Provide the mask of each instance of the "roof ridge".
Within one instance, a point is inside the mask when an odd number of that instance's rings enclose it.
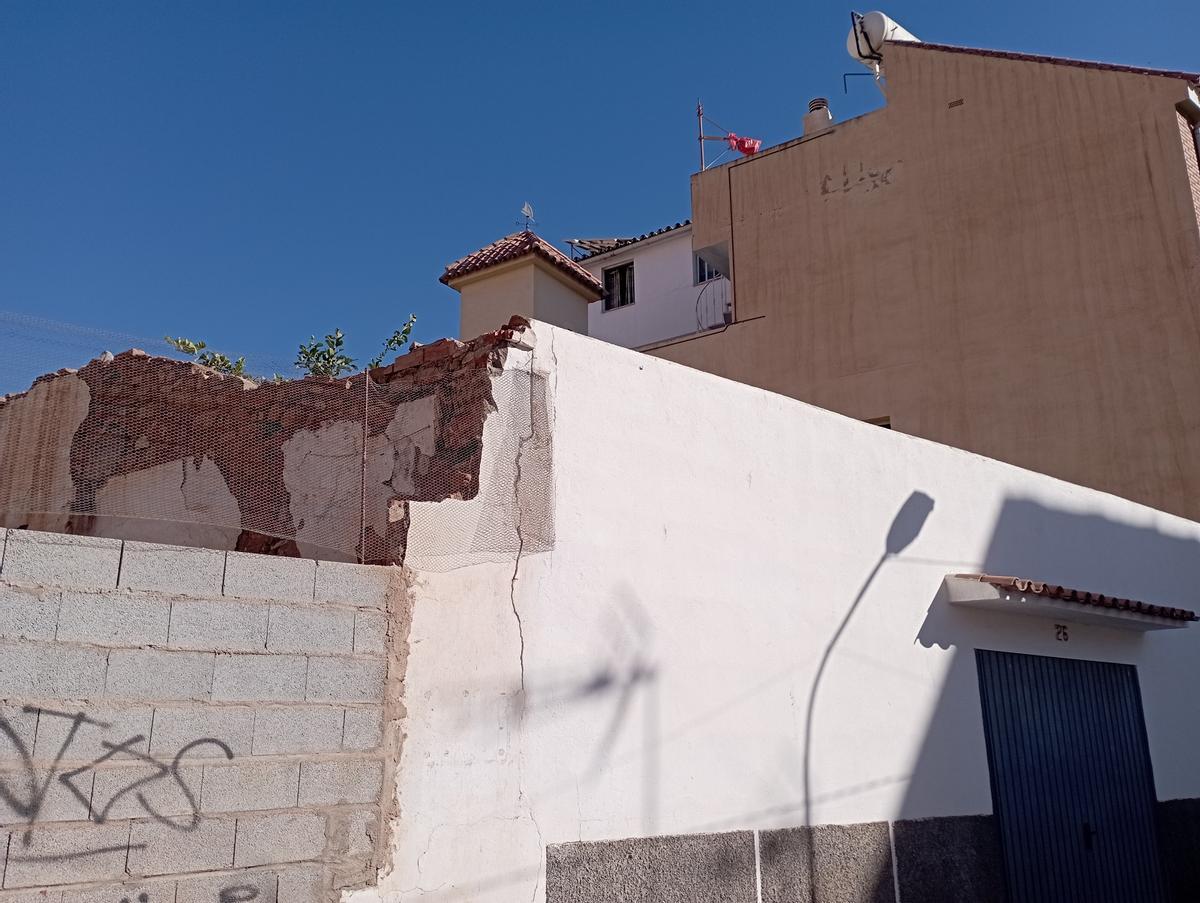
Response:
[[[594,251],[584,255],[579,259],[583,261],[624,248],[637,243],[690,226],[692,222],[690,218],[685,218],[684,220],[630,238],[617,239],[613,247],[604,250]]]
[[[1121,72],[1166,77],[1180,78],[1195,82],[1200,82],[1200,73],[1177,70],[1159,69],[1143,66],[1105,62],[1016,51],[1007,51],[922,41],[887,41],[886,43],[903,46],[1005,59],[1009,59]]]

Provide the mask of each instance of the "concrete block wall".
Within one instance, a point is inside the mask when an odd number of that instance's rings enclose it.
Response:
[[[397,570],[19,530],[0,530],[0,901],[187,903],[314,903],[340,899],[340,889],[373,882],[382,842],[380,803],[385,783],[384,721],[389,672],[387,635]]]

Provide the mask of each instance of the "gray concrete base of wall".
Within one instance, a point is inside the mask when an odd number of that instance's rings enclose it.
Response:
[[[1005,896],[1002,855],[992,815],[841,825],[561,844],[547,849],[547,903],[793,903],[815,901],[822,903],[960,903],[966,899],[980,903],[1003,903]]]
[[[1200,799],[1178,799],[1158,803],[1157,823],[1160,852],[1170,899],[1176,903],[1200,900]]]
[[[547,847],[547,903],[855,903],[1007,903],[1003,855],[997,822],[991,814],[884,822],[560,844]],[[1200,900],[1200,799],[1178,799],[1158,803],[1158,836],[1169,901],[1180,903]]]

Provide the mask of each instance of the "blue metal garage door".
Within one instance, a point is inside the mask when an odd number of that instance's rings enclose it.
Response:
[[[1162,903],[1165,899],[1155,833],[1155,795],[1136,668],[1126,665],[977,650],[976,654],[994,809],[999,825],[1012,903]]]

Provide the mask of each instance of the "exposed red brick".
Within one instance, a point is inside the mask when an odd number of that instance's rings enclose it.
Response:
[[[492,380],[502,366],[507,349],[529,326],[516,318],[507,326],[464,343],[449,339],[418,347],[383,367],[345,379],[312,378],[259,385],[191,363],[150,356],[138,349],[38,378],[34,386],[68,376],[84,381],[90,394],[86,415],[70,440],[70,498],[62,498],[56,510],[69,512],[66,531],[100,536],[123,511],[101,511],[96,497],[112,480],[164,465],[182,465],[185,482],[192,464],[197,472],[205,458],[214,463],[240,513],[240,523],[218,524],[230,528],[232,548],[277,555],[300,555],[291,495],[284,481],[285,444],[303,430],[316,434],[332,424],[347,423],[365,425],[368,440],[384,435],[400,407],[434,395],[437,399],[432,456],[415,449],[414,492],[397,493],[387,486],[370,490],[394,494],[370,499],[373,510],[397,510],[381,536],[374,528],[338,539],[338,548],[368,562],[395,563],[403,560],[408,530],[408,502],[473,498],[478,491],[484,419],[494,407]],[[25,511],[3,511],[0,524],[24,524]],[[17,498],[4,483],[15,469],[0,473],[0,498]],[[56,454],[54,448],[33,448],[27,465],[36,468],[36,456]],[[0,399],[0,412],[28,394]]]

